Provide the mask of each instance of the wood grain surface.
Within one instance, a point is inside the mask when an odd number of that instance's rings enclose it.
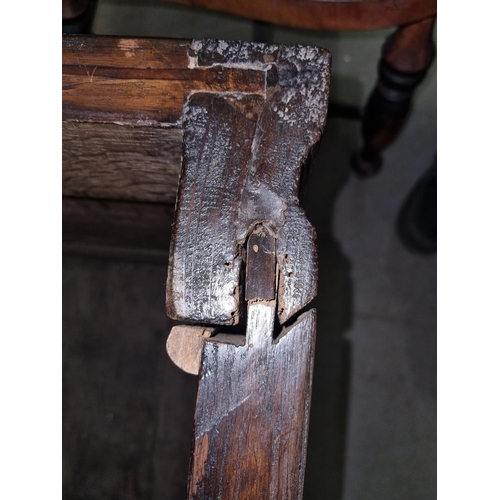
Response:
[[[108,203],[172,201],[178,172],[180,176],[169,259],[166,305],[170,317],[199,325],[175,327],[167,349],[178,365],[189,372],[200,374],[188,492],[189,498],[298,499],[302,497],[315,339],[315,310],[304,310],[317,292],[317,262],[314,231],[299,204],[300,182],[326,122],[331,58],[328,52],[317,47],[252,44],[244,42],[151,40],[114,37],[66,37],[63,43],[63,193],[72,196],[72,213],[91,220]],[[78,197],[102,198],[98,209],[89,211],[79,203]]]
[[[166,316],[163,308],[166,265],[146,265],[112,259],[86,258],[63,256],[62,294],[63,298],[62,317],[62,392],[62,500],[83,499],[148,499],[177,500],[185,498],[190,455],[191,436],[197,388],[196,378],[181,371],[169,360],[165,352],[165,336],[172,323]]]
[[[208,340],[203,351],[195,420],[193,455],[191,461],[189,499],[239,499],[243,500],[268,499],[301,499],[302,495],[305,465],[315,339],[315,310],[304,313],[290,330],[273,341],[275,311],[273,306],[257,302],[249,306],[246,344],[241,346],[217,342],[217,337]]]
[[[170,350],[187,372],[200,372],[188,493],[189,499],[301,499],[303,488],[315,337],[315,311],[303,311],[316,294],[317,264],[314,232],[299,204],[300,181],[315,144],[319,141],[326,119],[329,84],[330,58],[328,52],[315,47],[266,45],[206,40],[191,43],[190,54],[194,68],[232,64],[265,72],[266,88],[265,94],[194,93],[186,101],[183,120],[184,140],[183,158],[171,244],[166,297],[167,312],[172,318],[201,325],[173,328]],[[207,336],[199,335],[208,326],[221,325]]]
[[[184,40],[149,39],[87,36],[64,36],[62,68],[63,76],[63,120],[71,121],[112,122],[124,122],[130,125],[179,126],[186,94],[198,91],[256,93],[263,93],[265,85],[263,72],[246,68],[228,67],[194,68],[188,52],[189,42]]]
[[[189,483],[188,498],[194,500],[222,498],[255,499],[301,499],[303,491],[315,340],[315,310],[310,310],[302,314],[292,326],[283,329],[275,340],[276,306],[276,241],[271,231],[263,226],[255,229],[247,242],[246,289],[246,338],[234,334],[232,341],[222,334],[206,338],[202,352]]]
[[[191,42],[183,40],[146,39],[98,36],[67,36],[63,37],[62,79],[63,89],[63,195],[98,198],[174,203],[178,180],[182,153],[182,120],[186,99],[197,92],[252,94],[264,94],[266,73],[261,68],[239,67],[234,65],[196,66],[190,53]]]
[[[182,151],[182,140],[183,134],[181,129],[151,127],[83,122],[63,122],[62,132],[63,142],[63,165],[62,180],[64,196],[169,203],[175,203]]]
[[[193,94],[187,103],[184,121],[184,152],[172,241],[167,286],[167,312],[172,318],[211,324],[238,324],[241,316],[242,294],[240,277],[247,239],[257,224],[265,222],[276,238],[279,275],[278,318],[282,324],[306,306],[316,293],[316,251],[314,245],[314,232],[299,205],[298,195],[302,167],[307,161],[313,145],[319,141],[326,118],[329,82],[330,56],[325,50],[314,47],[297,46],[291,47],[230,42],[193,42],[190,53],[198,65],[237,64],[260,68],[266,72],[266,94],[245,96],[204,93]]]

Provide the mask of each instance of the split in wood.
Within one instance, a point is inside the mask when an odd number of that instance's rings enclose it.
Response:
[[[188,325],[179,325],[173,327],[167,340],[166,349],[172,361],[185,372],[196,375],[200,373],[202,354],[206,342],[231,344],[235,346],[251,349],[273,341],[273,337],[278,342],[291,330],[302,321],[305,313],[293,318],[290,324],[283,328],[278,335],[274,330],[279,323],[276,317],[276,292],[277,284],[276,239],[265,225],[258,224],[248,239],[245,252],[246,262],[245,299],[247,303],[247,313],[246,336],[222,332],[221,327]]]

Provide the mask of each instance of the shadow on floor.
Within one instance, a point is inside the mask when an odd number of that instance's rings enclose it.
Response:
[[[333,230],[333,219],[336,200],[350,175],[349,162],[350,152],[356,148],[359,135],[359,122],[342,120],[329,120],[318,155],[314,163],[308,189],[309,196],[305,203],[308,218],[316,229],[319,255],[319,284],[318,295],[313,304],[318,310],[317,340],[306,475],[304,496],[305,500],[342,499],[342,493],[347,427],[351,355],[349,342],[343,337],[352,324],[353,285],[351,278],[351,264],[335,238]]]

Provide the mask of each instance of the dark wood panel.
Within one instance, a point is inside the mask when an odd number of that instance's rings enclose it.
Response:
[[[62,435],[62,499],[67,500],[153,499],[176,500],[185,498],[197,382],[196,378],[181,371],[170,361],[165,351],[166,334],[173,323],[164,314],[165,265],[151,265],[129,262],[64,256],[63,260],[62,307],[62,388],[63,392]]]
[[[199,42],[172,40],[85,36],[63,36],[63,195],[85,197],[174,203],[177,187],[182,151],[182,123],[186,99],[198,92],[210,92],[216,94],[261,95],[265,92],[267,75],[265,67],[237,64],[227,64],[214,58],[211,65],[200,64],[194,49]]]
[[[155,41],[108,39],[106,50],[90,39],[80,38],[80,47],[73,43],[64,67],[64,193],[98,198],[102,201],[65,200],[65,241],[71,248],[73,234],[84,232],[88,249],[99,239],[120,241],[133,247],[134,231],[150,242],[135,246],[137,251],[164,245],[165,214],[154,203],[124,203],[121,199],[164,203],[172,195],[180,142],[183,158],[167,285],[167,308],[173,317],[203,324],[202,342],[190,350],[202,359],[189,487],[190,498],[300,498],[303,487],[315,333],[315,311],[302,312],[316,293],[317,275],[315,234],[299,204],[300,180],[326,122],[331,55],[318,47],[267,45],[207,40],[178,45],[163,68],[154,49]],[[148,484],[146,475],[152,471],[149,458],[139,465],[120,445],[117,453],[130,458],[108,477],[101,476],[102,458],[97,460],[93,478],[100,482],[101,495],[120,487],[120,470],[126,475],[127,495],[151,497],[153,489],[138,490],[137,484]],[[71,487],[84,488],[74,457],[69,473]],[[223,326],[222,331],[206,325],[237,325],[247,331],[243,340]],[[69,402],[73,411],[87,396],[94,397],[92,390],[84,394],[76,390]],[[128,67],[127,59],[144,65],[148,54],[159,67]],[[119,360],[114,367],[120,375],[134,359],[129,356],[123,366]],[[147,457],[154,439],[144,439],[141,454]],[[95,52],[101,50],[108,62],[102,66],[96,63]],[[147,419],[139,412],[133,416],[146,429]],[[198,362],[193,358],[189,371],[196,372]],[[103,377],[105,373],[98,364],[92,368]],[[84,453],[79,460],[92,470]],[[152,216],[151,225],[145,224],[144,216]],[[150,390],[158,389],[153,379]]]
[[[173,206],[155,203],[144,203],[117,201],[72,198],[62,198],[62,233],[63,253],[75,255],[97,256],[120,259],[167,264],[170,241],[170,230],[173,214]]]
[[[175,203],[182,151],[182,139],[183,133],[181,129],[145,127],[137,127],[126,125],[91,123],[63,122],[62,132],[63,142],[63,171],[62,175],[63,195],[96,198],[133,200],[168,203]]]

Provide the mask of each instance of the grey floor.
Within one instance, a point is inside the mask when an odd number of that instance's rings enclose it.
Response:
[[[396,215],[405,196],[422,173],[434,162],[436,152],[436,63],[416,93],[413,112],[403,132],[385,154],[385,168],[376,178],[360,181],[349,172],[349,157],[359,140],[359,122],[336,119],[329,121],[313,169],[306,206],[308,216],[317,229],[320,260],[319,294],[316,303],[319,314],[318,339],[305,495],[306,500],[332,499],[337,500],[425,500],[436,498],[436,256],[417,256],[408,252],[397,239],[394,228]],[[100,0],[93,30],[99,34],[109,34],[190,38],[252,39],[252,24],[248,21],[186,7]],[[275,28],[273,41],[283,43],[306,43],[326,47],[333,55],[331,98],[337,101],[362,107],[375,81],[377,64],[383,40],[391,30],[366,33],[327,33]],[[124,275],[141,283],[154,282],[154,291],[143,296],[138,292],[129,307],[143,307],[144,313],[137,312],[135,328],[143,324],[155,333],[159,350],[164,340],[162,329],[167,327],[162,304],[164,269],[136,264],[87,262],[81,259],[67,258],[64,270],[64,289],[66,305],[65,328],[72,329],[75,321],[90,313],[75,306],[84,302],[74,294],[97,276],[104,277],[102,299],[111,294],[110,275],[118,287],[126,286]],[[163,481],[163,487],[179,488],[183,483],[182,462],[173,481]],[[189,435],[170,442],[175,449],[169,455],[183,454],[174,447],[190,446]],[[165,380],[172,380],[174,371],[168,365]],[[162,444],[169,445],[168,429],[164,429]],[[161,495],[156,492],[153,498],[183,498]],[[163,405],[170,408],[176,404],[173,398]],[[151,304],[158,306],[158,311],[151,316]],[[189,426],[183,422],[183,433],[189,433]],[[187,409],[191,412],[194,402],[187,402]],[[125,328],[130,327],[130,321],[124,319]]]

